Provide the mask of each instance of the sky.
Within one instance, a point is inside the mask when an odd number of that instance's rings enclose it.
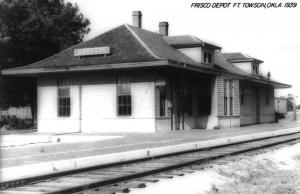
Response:
[[[169,35],[193,35],[203,40],[215,43],[222,47],[222,52],[242,52],[259,59],[265,62],[260,67],[261,71],[265,74],[270,71],[272,79],[292,85],[292,89],[283,89],[275,91],[275,96],[287,96],[287,94],[293,94],[298,97],[297,104],[300,104],[300,27],[299,23],[300,15],[300,1],[296,8],[277,8],[261,9],[231,8],[191,8],[191,3],[196,2],[196,3],[219,2],[225,3],[229,2],[234,3],[257,2],[261,3],[268,2],[277,3],[281,2],[284,3],[288,0],[235,0],[233,1],[225,0],[148,0],[105,0],[66,0],[78,4],[80,11],[91,23],[90,27],[92,31],[85,37],[85,41],[122,24],[131,24],[132,19],[131,12],[137,10],[142,11],[142,27],[145,29],[158,32],[158,23],[161,21],[169,21]]]

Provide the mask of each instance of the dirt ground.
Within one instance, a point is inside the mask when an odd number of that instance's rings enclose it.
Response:
[[[218,185],[212,184],[211,190],[206,194],[239,194],[243,193],[256,194],[293,194],[300,193],[300,144],[294,145],[296,146],[287,147],[254,157],[255,158],[250,157],[239,161],[217,167],[216,170],[221,176],[227,178],[228,182],[224,184]]]
[[[158,194],[162,193],[167,194],[244,194],[293,194],[300,193],[300,143],[290,146],[286,146],[278,149],[254,156],[245,157],[242,159],[220,165],[215,165],[212,169],[207,169],[183,176],[184,177],[178,177],[168,180],[163,179],[154,184],[148,184],[145,189],[133,189],[131,193],[134,194]]]

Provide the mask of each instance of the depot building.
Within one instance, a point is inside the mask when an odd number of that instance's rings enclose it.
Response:
[[[37,78],[37,123],[39,132],[61,133],[78,132],[86,133],[95,132],[154,132],[180,130],[229,128],[260,123],[267,123],[274,122],[274,89],[292,87],[289,85],[277,82],[260,73],[260,67],[263,61],[242,53],[222,53],[220,46],[204,41],[192,35],[169,36],[168,31],[169,26],[167,22],[159,22],[159,33],[149,31],[142,28],[142,15],[140,11],[134,11],[132,16],[133,25],[121,25],[92,39],[76,45],[41,61],[22,67],[2,70],[2,74],[9,76],[31,76]]]

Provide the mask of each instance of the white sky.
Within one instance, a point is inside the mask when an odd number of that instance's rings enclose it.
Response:
[[[298,105],[300,100],[300,27],[299,23],[300,15],[300,1],[296,8],[258,9],[237,9],[233,8],[225,9],[200,9],[190,8],[191,2],[286,2],[286,0],[279,1],[275,0],[266,1],[262,0],[237,0],[233,1],[225,0],[194,0],[125,0],[67,0],[79,5],[80,10],[91,22],[91,31],[85,38],[89,39],[108,30],[125,23],[131,24],[131,11],[138,10],[142,11],[143,17],[143,28],[153,31],[158,31],[158,21],[168,21],[170,26],[170,31],[169,35],[178,35],[191,34],[196,36],[201,39],[210,41],[219,45],[223,48],[223,52],[243,52],[264,61],[260,68],[265,74],[270,70],[273,79],[285,83],[293,85],[292,89],[276,90],[275,96],[285,95],[292,93],[298,95]]]

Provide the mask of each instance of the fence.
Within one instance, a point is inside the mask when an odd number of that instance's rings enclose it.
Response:
[[[0,117],[3,116],[16,116],[17,118],[24,119],[31,119],[32,117],[31,109],[28,105],[27,107],[11,107],[6,110],[0,110]]]

